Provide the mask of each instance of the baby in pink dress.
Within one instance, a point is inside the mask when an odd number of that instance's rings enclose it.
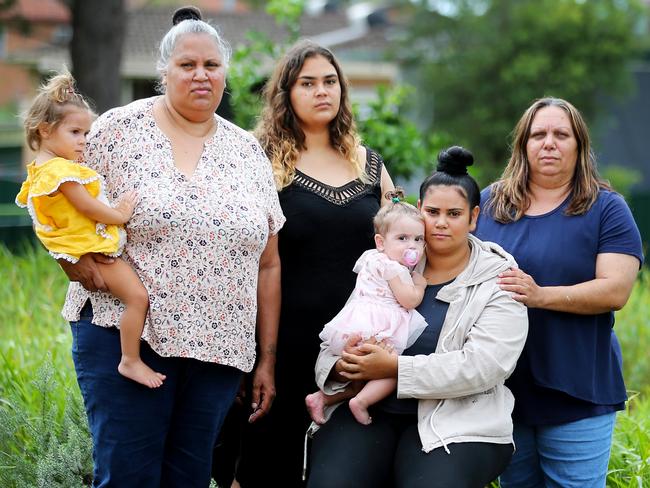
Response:
[[[426,282],[420,274],[410,271],[419,261],[424,249],[424,223],[420,212],[410,204],[397,201],[384,206],[374,218],[376,249],[366,251],[356,262],[354,270],[358,275],[355,288],[343,309],[325,326],[319,336],[334,355],[340,355],[351,336],[360,336],[360,342],[373,339],[391,349],[395,354],[399,354],[414,342],[427,325],[424,319],[415,309],[423,299]],[[324,407],[350,398],[349,407],[358,422],[368,425],[371,421],[367,408],[395,391],[397,379],[393,378],[368,381],[357,394],[352,387],[329,397],[321,391],[306,396],[306,404],[313,421],[319,424],[324,423]]]

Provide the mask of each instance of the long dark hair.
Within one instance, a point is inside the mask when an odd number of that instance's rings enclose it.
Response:
[[[259,122],[255,130],[255,134],[272,163],[277,189],[282,189],[291,183],[295,175],[295,167],[301,150],[305,150],[305,135],[291,105],[290,93],[306,60],[316,56],[322,56],[335,68],[341,88],[341,96],[339,112],[329,125],[330,143],[352,166],[357,176],[363,179],[365,174],[363,163],[358,160],[357,149],[359,142],[348,94],[348,83],[342,72],[341,67],[331,51],[310,41],[300,41],[289,50],[277,65],[264,90],[265,105]]]

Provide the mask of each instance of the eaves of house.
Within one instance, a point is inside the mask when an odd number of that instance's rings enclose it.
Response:
[[[370,27],[365,20],[350,21],[344,11],[322,13],[316,16],[303,16],[301,23],[301,35],[330,48],[339,57],[347,76],[363,83],[364,77],[370,80],[392,82],[397,74],[396,65],[384,60],[384,53],[389,45],[390,28],[385,25]],[[146,7],[128,12],[121,70],[123,77],[131,79],[156,79],[155,62],[157,58],[158,43],[168,28],[173,9],[169,7],[162,8]],[[246,34],[250,31],[264,32],[274,42],[284,42],[287,38],[287,30],[277,25],[272,17],[262,11],[236,12],[217,12],[203,11],[204,17],[217,27],[225,39],[234,47],[247,41]],[[70,65],[68,49],[60,45],[33,50],[16,51],[8,56],[7,61],[34,67],[40,72],[61,69],[62,65]]]

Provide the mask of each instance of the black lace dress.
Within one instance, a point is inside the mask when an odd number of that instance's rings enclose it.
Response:
[[[237,476],[243,488],[281,486],[285,488],[301,486],[304,435],[310,422],[304,403],[305,396],[317,389],[314,379],[314,367],[320,344],[319,334],[324,324],[334,317],[344,305],[355,285],[356,275],[352,270],[355,262],[364,251],[374,247],[372,219],[380,207],[382,158],[368,148],[366,166],[369,183],[365,184],[357,180],[337,188],[326,185],[298,171],[292,184],[285,188],[279,195],[282,209],[287,220],[279,235],[279,248],[282,265],[282,307],[279,332],[276,377],[277,396],[269,415],[247,429],[242,457]]]

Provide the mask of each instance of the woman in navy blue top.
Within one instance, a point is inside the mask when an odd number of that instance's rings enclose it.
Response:
[[[514,256],[520,268],[501,274],[500,286],[529,308],[529,333],[526,346],[515,371],[507,383],[515,397],[514,419],[516,451],[509,467],[501,478],[501,487],[574,486],[604,487],[616,411],[623,409],[627,397],[623,380],[621,351],[614,331],[614,311],[622,308],[628,299],[643,258],[640,235],[627,204],[598,175],[586,125],[577,109],[563,99],[544,98],[532,103],[515,127],[512,155],[501,179],[482,192],[482,209],[476,234],[481,239],[498,243]]]

